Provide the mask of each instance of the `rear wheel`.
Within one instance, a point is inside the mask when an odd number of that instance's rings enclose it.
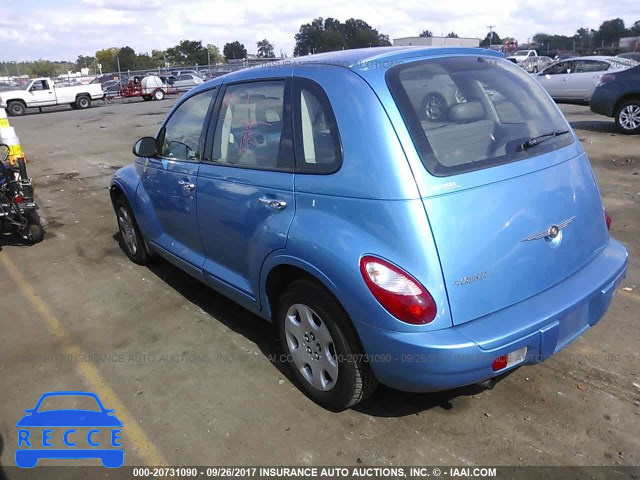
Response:
[[[165,94],[163,90],[162,89],[158,89],[154,91],[153,96],[154,100],[162,100],[165,98]]]
[[[310,280],[303,279],[292,282],[286,289],[279,299],[276,319],[281,345],[292,373],[302,391],[314,401],[324,407],[336,411],[341,411],[354,405],[369,396],[376,388],[377,382],[367,362],[355,330],[346,313],[336,299],[322,287]]]
[[[75,103],[79,109],[85,109],[90,107],[91,105],[91,99],[87,96],[80,96],[82,97],[78,97]]]
[[[114,202],[114,206],[116,213],[121,239],[121,247],[129,258],[135,263],[141,265],[146,265],[149,261],[150,255],[147,249],[132,212],[126,200],[120,195]]]
[[[616,125],[619,131],[625,134],[633,134],[640,133],[640,98],[623,102],[616,111],[615,118]]]

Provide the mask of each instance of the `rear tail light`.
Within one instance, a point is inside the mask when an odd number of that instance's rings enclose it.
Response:
[[[17,204],[21,204],[24,203],[24,199],[22,195],[18,194],[13,197],[13,203]]]
[[[597,86],[603,85],[610,82],[614,80],[615,76],[611,74],[604,74],[599,80],[597,84]]]
[[[605,208],[604,213],[606,225],[608,230],[610,230],[612,222],[612,217],[608,213],[606,209]]]
[[[437,308],[431,295],[421,284],[407,273],[386,261],[372,256],[365,256],[360,261],[360,268],[362,276],[370,291],[382,306],[393,316],[406,323],[417,325],[429,324],[436,317]]]

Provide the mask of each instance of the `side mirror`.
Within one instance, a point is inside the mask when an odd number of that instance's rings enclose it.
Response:
[[[141,137],[134,145],[132,151],[135,156],[140,157],[155,157],[158,155],[157,142],[154,137]]]
[[[0,144],[0,162],[3,163],[7,160],[9,156],[10,150],[8,146],[4,144]]]

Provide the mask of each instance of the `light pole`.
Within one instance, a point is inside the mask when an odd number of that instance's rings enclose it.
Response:
[[[495,29],[495,25],[490,25],[486,27],[489,29],[489,47],[490,49],[492,45],[493,29],[494,27]]]
[[[210,51],[207,47],[208,63],[208,71],[210,74],[211,68]]]

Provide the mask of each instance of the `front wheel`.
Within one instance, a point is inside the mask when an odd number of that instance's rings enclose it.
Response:
[[[346,313],[336,299],[322,287],[310,280],[304,279],[291,282],[279,299],[276,319],[281,346],[292,373],[302,391],[319,405],[334,411],[340,411],[352,406],[368,397],[376,388],[377,382],[367,362],[355,330]]]
[[[12,116],[21,116],[25,114],[26,112],[26,107],[22,102],[18,101],[14,101],[9,103],[7,107],[8,113]]]
[[[621,133],[628,134],[633,134],[640,133],[640,100],[629,100],[620,105],[616,112],[615,117],[616,126]]]
[[[121,240],[121,247],[129,258],[135,263],[141,265],[148,264],[150,256],[138,227],[134,216],[126,200],[121,196],[116,199],[114,203]]]
[[[539,70],[537,65],[533,67],[533,73],[538,73],[538,69]]]

